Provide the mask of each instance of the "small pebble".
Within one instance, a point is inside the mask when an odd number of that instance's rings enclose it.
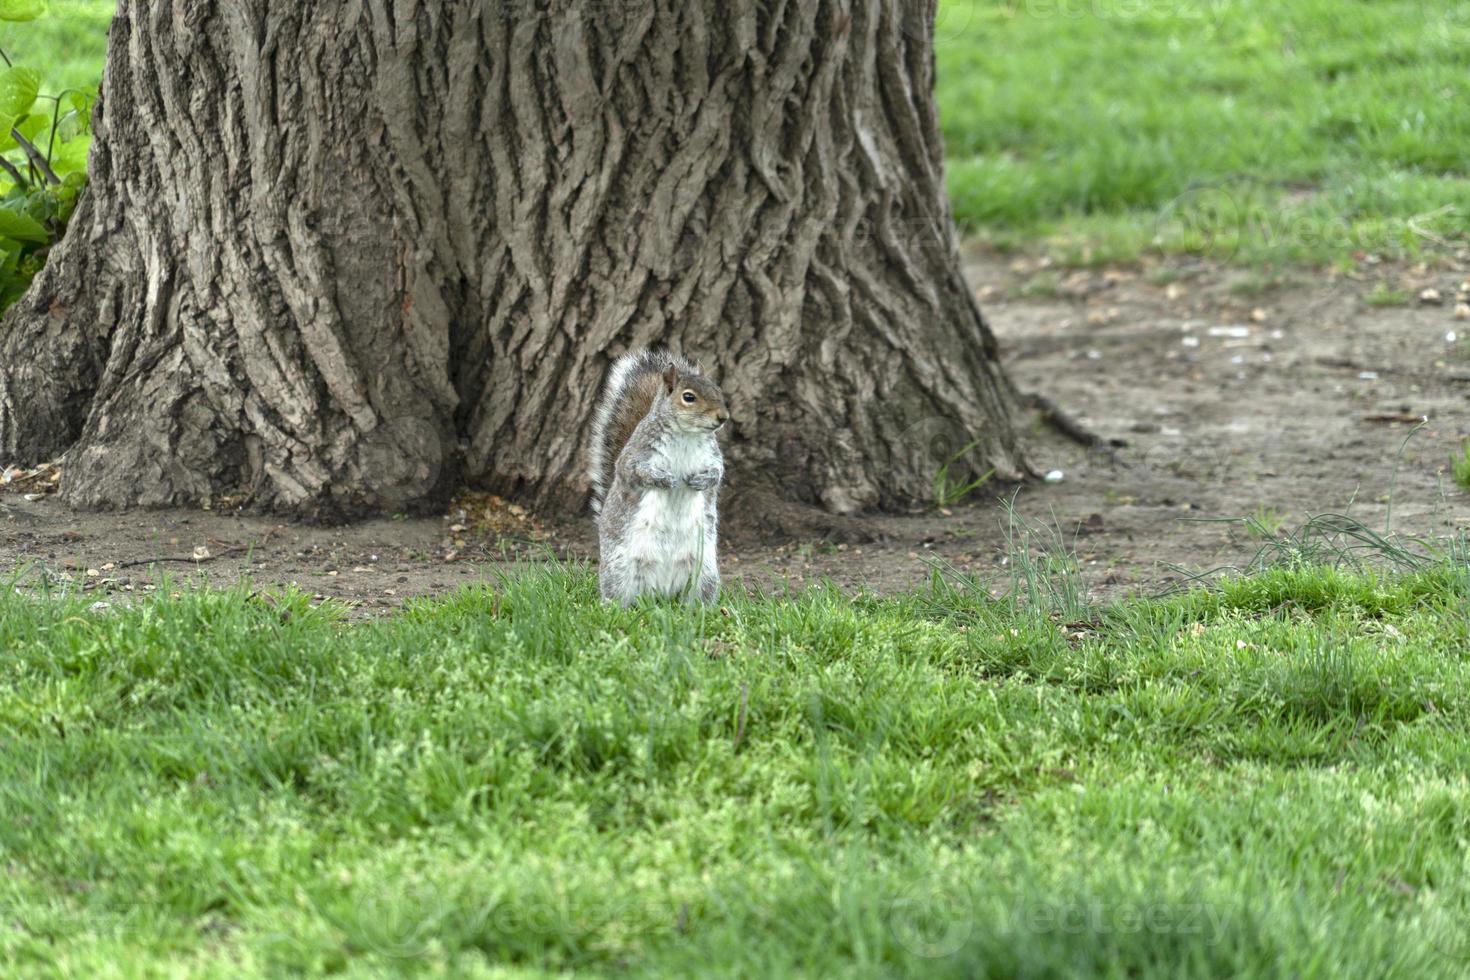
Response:
[[[1423,304],[1432,305],[1436,305],[1442,302],[1443,297],[1439,290],[1429,287],[1421,291],[1418,295],[1419,302]]]
[[[1462,303],[1456,305],[1453,312],[1453,316],[1457,319],[1470,319],[1470,303]]]
[[[1063,481],[1064,477],[1063,471],[1059,470],[1052,470],[1045,475],[1044,480],[1048,483],[1059,483]]]

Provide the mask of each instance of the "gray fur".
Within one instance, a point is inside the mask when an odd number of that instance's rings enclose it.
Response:
[[[662,351],[628,354],[616,363],[597,413],[589,462],[600,541],[600,589],[603,599],[628,605],[641,595],[682,595],[689,601],[713,602],[720,586],[717,561],[718,497],[724,463],[715,433],[728,417],[721,391],[690,364]],[[618,421],[639,418],[620,446]],[[681,398],[687,390],[696,400],[686,405]]]
[[[671,367],[682,375],[702,377],[696,365],[665,350],[638,350],[623,355],[614,362],[602,395],[594,411],[587,473],[592,490],[591,510],[597,514],[611,482],[617,458],[634,428],[648,412],[657,390],[657,379]]]

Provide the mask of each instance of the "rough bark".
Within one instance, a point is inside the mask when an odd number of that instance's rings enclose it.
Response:
[[[942,178],[942,150],[933,97],[932,0],[621,0],[617,3],[355,0],[122,3],[112,29],[86,202],[46,271],[0,326],[0,458],[22,463],[67,452],[62,494],[74,506],[97,507],[235,501],[287,513],[332,518],[430,504],[467,481],[559,508],[581,504],[587,417],[610,359],[630,347],[663,344],[702,362],[724,384],[733,411],[730,481],[845,512],[926,498],[937,465],[974,440],[969,463],[1013,475],[1022,469],[1006,416],[1011,393],[995,362],[995,344],[962,278]]]

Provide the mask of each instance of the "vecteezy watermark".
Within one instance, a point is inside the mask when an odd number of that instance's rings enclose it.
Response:
[[[951,956],[960,950],[969,939],[975,924],[975,911],[972,898],[968,890],[947,885],[937,877],[918,882],[902,891],[887,908],[887,922],[894,938],[903,949],[916,956],[929,959]]]
[[[1439,957],[1463,970],[1470,965],[1470,912],[1452,903],[1441,905],[1437,893],[1426,902],[1426,928],[1430,945]],[[1450,874],[1461,873],[1451,869]],[[1470,861],[1461,863],[1470,865]]]
[[[1082,468],[1136,469],[1168,474],[1202,483],[1215,483],[1229,478],[1233,474],[1249,473],[1280,447],[1280,433],[1265,434],[1248,452],[1233,451],[1215,441],[1185,438],[1174,432],[1174,436],[1141,440],[1130,435],[1127,445],[1100,443],[1088,447],[1062,448],[1047,459],[1066,474]],[[985,472],[980,438],[955,418],[944,416],[925,416],[905,427],[897,444],[909,452],[926,477],[960,487]]]
[[[958,39],[971,31],[975,21],[975,4],[966,0],[938,0],[937,4],[932,0],[899,0],[895,5],[901,33],[910,39],[941,44]]]
[[[1463,216],[1452,204],[1415,216],[1388,217],[1363,225],[1342,214],[1303,197],[1292,198],[1290,188],[1247,178],[1235,178],[1193,186],[1163,205],[1155,214],[1153,243],[1161,252],[1193,252],[1228,260],[1245,245],[1270,251],[1319,253],[1368,250],[1384,242],[1417,240],[1444,245],[1464,242]]]
[[[1239,467],[1239,460],[1232,460],[1228,451],[1217,443],[1199,440],[1189,440],[1177,442],[1160,442],[1149,447],[1139,455],[1133,457],[1143,469],[1161,473],[1167,473],[1203,484],[1216,483],[1226,477],[1233,467]]]
[[[448,904],[434,897],[418,896],[363,887],[356,892],[350,911],[339,924],[353,944],[363,949],[389,958],[406,960],[422,957],[430,951],[433,939],[441,930],[452,910]],[[494,908],[481,910],[488,914]]]
[[[1470,967],[1470,918],[1462,917],[1437,923],[1429,932],[1430,944],[1440,957],[1463,968]]]
[[[1212,946],[1220,942],[1223,935],[1223,915],[1213,906],[1203,902],[1103,901],[1076,899],[1048,899],[1028,902],[1014,908],[1008,926],[1012,934],[1038,936],[1050,934],[1079,935],[1129,935],[1142,934],[1183,936],[1197,938],[1201,945]]]
[[[1122,900],[1111,901],[1060,897],[1027,901],[999,911],[999,921],[990,920],[985,929],[1019,940],[1043,940],[1049,936],[1164,935],[1183,937],[1205,948],[1220,944],[1225,934],[1224,914],[1217,907],[1205,902]],[[961,950],[976,932],[978,916],[974,897],[969,889],[931,877],[903,890],[887,909],[886,921],[896,942],[911,955],[934,959],[952,956]]]
[[[1223,185],[1203,185],[1189,189],[1164,205],[1155,216],[1154,245],[1164,249],[1179,248],[1203,253],[1225,260],[1235,253],[1246,230],[1245,215],[1238,194]]]
[[[900,435],[899,444],[915,451],[919,458],[934,469],[958,462],[976,445],[975,438],[957,419],[941,416],[926,416],[908,425]]]
[[[948,264],[959,260],[959,246],[953,227],[949,222],[936,220],[932,217],[917,217],[876,220],[865,217],[859,220],[841,246],[859,261],[922,268]]]

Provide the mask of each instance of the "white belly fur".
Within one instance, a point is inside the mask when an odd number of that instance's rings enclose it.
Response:
[[[703,493],[688,489],[654,489],[645,492],[633,517],[631,541],[635,542],[631,556],[637,593],[678,594],[691,585],[703,563],[705,544],[705,502]]]
[[[684,487],[671,489],[651,489],[644,492],[632,519],[629,538],[633,545],[630,555],[635,592],[676,595],[697,587],[700,570],[706,563],[714,565],[714,537],[710,534],[707,493]],[[709,437],[681,438],[676,436],[667,439],[659,448],[662,466],[679,480],[707,468],[710,463]]]

